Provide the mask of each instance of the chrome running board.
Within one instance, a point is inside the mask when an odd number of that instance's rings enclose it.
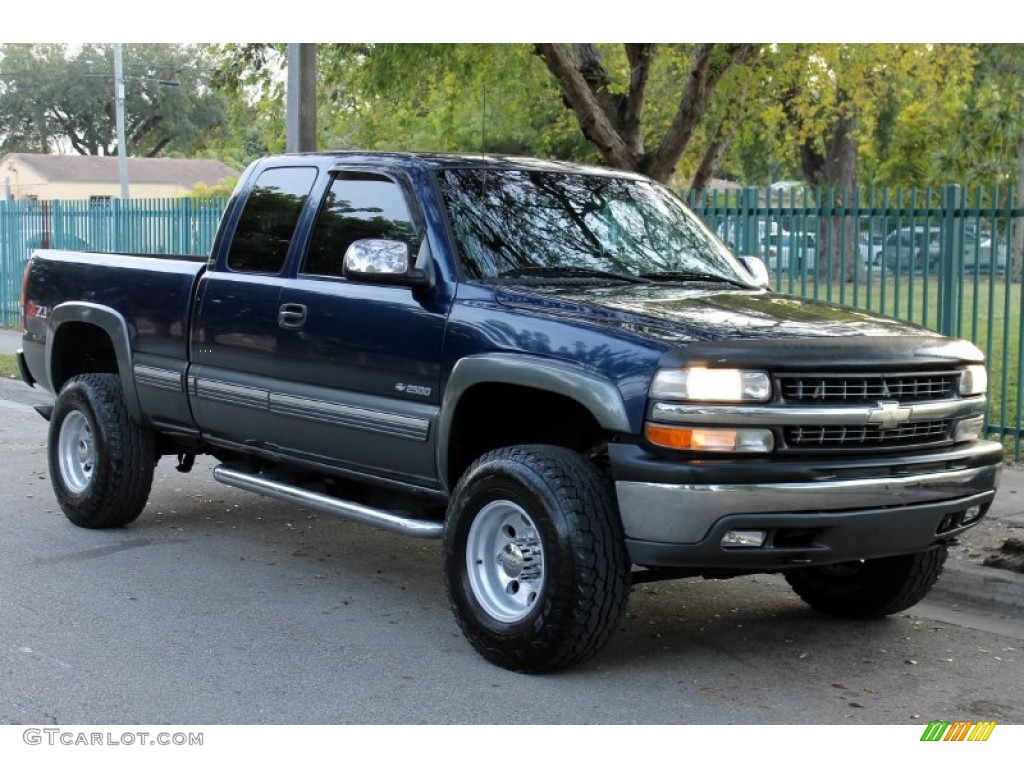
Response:
[[[418,519],[344,500],[258,475],[243,472],[220,464],[213,471],[214,479],[226,485],[272,498],[308,507],[353,521],[364,523],[377,528],[417,538],[439,538],[443,536],[444,526],[442,522]]]

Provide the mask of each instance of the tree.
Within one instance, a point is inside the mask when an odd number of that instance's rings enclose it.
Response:
[[[947,160],[968,179],[994,185],[1011,185],[1015,186],[1017,208],[1024,193],[1024,46],[1013,44],[984,44],[977,46],[978,63],[971,93],[959,116],[960,120],[955,140]],[[1024,262],[1024,224],[1018,219],[1012,237],[1012,261],[1008,272],[1014,281],[1020,281]]]
[[[701,132],[701,123],[731,68],[755,57],[759,49],[753,45],[675,45],[631,44],[623,46],[574,45],[378,44],[321,45],[318,118],[322,142],[333,147],[348,147],[517,153],[595,162],[644,173],[665,182],[672,178],[684,152]],[[280,46],[230,45],[216,48],[220,80],[278,105],[283,98],[279,70],[284,64]]]
[[[358,149],[524,154],[596,161],[596,155],[575,128],[572,118],[559,103],[558,91],[528,45],[431,44],[364,44],[325,44],[318,47],[318,144],[333,149]],[[284,68],[286,64],[283,44],[218,45],[210,51],[218,66],[213,84],[241,94],[256,113],[269,144],[283,143]]]
[[[114,155],[120,152],[116,142],[112,45],[88,44],[73,48],[63,44],[13,44],[0,46],[0,151],[50,152],[68,150],[87,155]],[[152,157],[172,153],[194,154],[209,144],[225,122],[225,100],[205,85],[204,65],[199,50],[185,45],[127,45],[124,52],[125,70],[126,141],[131,155]]]
[[[861,183],[907,184],[921,186],[951,181],[936,152],[948,135],[973,67],[971,49],[964,45],[884,44],[803,44],[773,45],[765,55],[767,77],[758,91],[765,100],[761,114],[775,142],[759,142],[755,148],[760,154],[777,152],[784,167],[795,169],[809,187],[830,189],[830,201],[841,207],[854,201]],[[818,242],[830,244],[817,268],[852,279],[857,260],[839,263],[841,242],[855,242],[857,222],[850,216],[823,217]]]
[[[558,83],[565,103],[577,118],[584,136],[597,147],[604,162],[612,167],[639,172],[663,182],[669,181],[709,107],[716,87],[729,69],[751,57],[758,50],[753,44],[700,44],[692,47],[689,69],[670,123],[657,137],[646,127],[645,114],[652,68],[660,48],[654,44],[624,44],[627,67],[615,74],[600,47],[589,42],[568,47],[561,44],[537,44],[536,50]]]

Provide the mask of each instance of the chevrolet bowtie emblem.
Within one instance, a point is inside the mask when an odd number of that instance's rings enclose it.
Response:
[[[877,408],[870,409],[867,421],[873,424],[878,424],[881,430],[893,429],[910,419],[913,412],[912,408],[901,407],[897,401],[880,401]]]

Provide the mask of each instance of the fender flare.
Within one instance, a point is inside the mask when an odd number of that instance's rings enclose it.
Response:
[[[602,428],[611,432],[628,433],[632,430],[620,389],[611,381],[567,362],[512,353],[486,353],[459,359],[454,366],[445,388],[438,420],[436,447],[436,460],[439,478],[444,486],[448,485],[449,463],[449,448],[454,418],[462,398],[472,387],[482,384],[510,384],[550,392],[570,398],[586,409]]]
[[[108,307],[88,302],[71,301],[61,304],[53,309],[50,315],[46,343],[46,375],[52,391],[58,395],[53,369],[61,327],[69,323],[84,323],[101,329],[110,339],[113,347],[129,416],[137,424],[145,424],[132,371],[132,353],[129,329],[123,315]]]

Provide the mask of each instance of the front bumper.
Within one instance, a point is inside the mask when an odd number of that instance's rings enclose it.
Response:
[[[759,571],[882,557],[919,551],[975,525],[984,515],[996,494],[1002,467],[1002,445],[982,441],[947,450],[912,456],[806,462],[669,462],[655,458],[638,446],[616,446],[611,455],[619,506],[630,554],[635,564],[652,567],[694,568],[704,571]],[[765,530],[765,544],[755,548],[722,547],[722,537],[729,530]],[[979,513],[965,523],[964,512]]]

